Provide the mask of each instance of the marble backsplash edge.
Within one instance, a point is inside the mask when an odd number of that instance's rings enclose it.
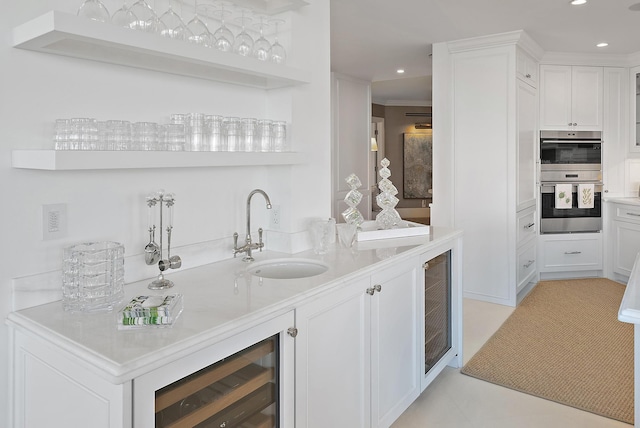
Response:
[[[52,302],[62,299],[61,270],[52,271],[19,277],[12,279],[12,310],[15,311]],[[188,269],[232,258],[233,239],[230,237],[172,248],[172,255],[178,255],[182,260],[182,269]],[[265,249],[273,251],[292,254],[311,248],[307,231],[292,233],[272,231],[265,231]],[[149,266],[144,263],[144,254],[135,254],[127,257],[125,251],[125,283],[131,283],[157,276],[159,270],[155,265]]]

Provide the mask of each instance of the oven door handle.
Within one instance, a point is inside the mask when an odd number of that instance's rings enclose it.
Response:
[[[555,182],[553,183],[541,183],[540,185],[541,189],[541,193],[554,193],[556,184],[559,184],[559,182]],[[594,184],[594,193],[601,193],[603,190],[603,183],[580,182],[579,184]],[[577,183],[572,183],[572,192],[577,192]]]
[[[563,144],[567,143],[572,144],[582,144],[586,143],[591,144],[595,143],[597,144],[602,143],[602,140],[541,140],[541,144],[559,144],[557,143]]]

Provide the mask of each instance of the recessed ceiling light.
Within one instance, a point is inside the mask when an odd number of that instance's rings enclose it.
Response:
[[[398,74],[402,74],[406,71],[403,69],[398,69],[397,72]]]
[[[583,4],[587,3],[587,0],[572,0],[570,3],[570,4],[575,6],[579,5],[583,5]]]
[[[599,42],[596,46],[600,48],[608,46],[608,43],[604,42],[600,43]]]

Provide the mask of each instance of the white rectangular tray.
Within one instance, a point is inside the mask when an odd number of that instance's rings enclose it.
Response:
[[[421,235],[426,235],[430,233],[430,226],[418,223],[407,221],[403,221],[406,225],[405,227],[401,227],[394,229],[378,230],[375,221],[365,221],[362,225],[360,230],[357,233],[357,241],[366,241],[380,239],[394,238]]]

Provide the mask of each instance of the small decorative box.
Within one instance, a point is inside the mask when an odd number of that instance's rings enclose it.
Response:
[[[118,313],[117,321],[119,329],[139,328],[148,327],[171,327],[175,321],[180,315],[183,309],[183,299],[181,294],[172,294],[170,295],[144,295],[135,297],[122,309]]]

